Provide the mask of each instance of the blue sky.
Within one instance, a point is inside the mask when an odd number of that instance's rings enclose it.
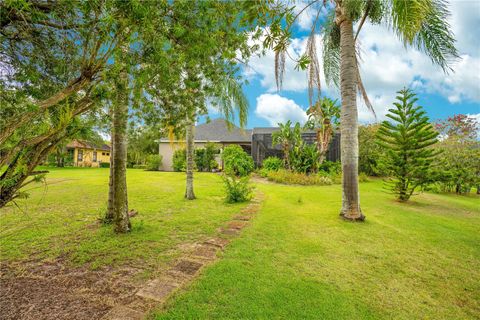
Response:
[[[395,98],[395,92],[405,86],[413,88],[419,96],[419,104],[423,106],[432,120],[441,119],[456,114],[470,114],[480,120],[480,44],[478,39],[480,27],[480,1],[472,0],[450,1],[451,16],[449,21],[455,34],[457,45],[461,58],[452,65],[454,72],[446,75],[439,67],[434,66],[426,55],[412,48],[405,49],[401,42],[384,26],[364,25],[359,38],[361,57],[361,74],[367,91],[378,116],[377,120],[369,113],[359,99],[359,119],[363,124],[384,119],[385,114]],[[308,105],[306,73],[294,70],[295,63],[287,59],[284,83],[282,90],[277,92],[274,75],[274,52],[268,52],[265,56],[250,58],[249,67],[244,68],[244,75],[250,82],[244,87],[250,106],[247,128],[269,126],[288,120],[303,122],[306,118],[305,111]],[[313,11],[306,10],[299,18],[289,51],[292,56],[299,56],[305,47],[309,27],[313,18]],[[323,84],[322,93],[334,98],[339,98],[338,89]],[[221,116],[212,109],[209,117],[214,118]],[[321,39],[318,38],[317,47],[321,53]],[[303,8],[300,3],[297,10]]]

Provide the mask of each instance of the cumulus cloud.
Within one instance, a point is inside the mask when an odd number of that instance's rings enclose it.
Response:
[[[262,118],[268,121],[271,126],[278,126],[278,123],[284,123],[290,119],[293,123],[298,122],[302,124],[306,123],[307,117],[306,112],[292,100],[281,96],[277,94],[261,94],[257,99],[257,103],[255,113],[258,117]]]
[[[363,28],[358,41],[360,50],[360,70],[365,87],[376,112],[379,120],[383,119],[395,98],[396,92],[403,87],[410,87],[419,93],[437,94],[445,98],[452,104],[467,102],[480,103],[480,48],[474,30],[480,29],[480,1],[453,1],[450,7],[452,14],[449,21],[456,36],[460,57],[452,66],[453,72],[445,74],[441,68],[434,65],[425,54],[413,48],[405,48],[402,42],[386,26],[366,24]],[[258,77],[262,86],[267,92],[272,93],[277,90],[274,73],[274,55],[273,51],[267,51],[265,56],[252,58],[250,62],[252,69],[246,72],[250,77]],[[295,63],[287,58],[283,91],[304,92],[307,96],[307,78],[305,72],[295,70]],[[296,57],[304,52],[306,45],[306,37],[293,39],[288,51],[291,56]],[[376,120],[359,98],[359,120],[363,122],[369,122]],[[339,99],[338,89],[326,87],[322,82],[322,92]],[[309,13],[303,13],[298,23],[300,28],[304,28],[312,19]],[[318,38],[317,47],[321,64],[321,56],[322,40]]]

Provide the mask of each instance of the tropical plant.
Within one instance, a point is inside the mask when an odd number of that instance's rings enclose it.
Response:
[[[254,167],[254,163],[252,157],[245,152],[239,145],[229,145],[223,149],[222,157],[224,164],[224,171],[227,175],[231,176],[242,177],[247,176],[253,171]]]
[[[262,161],[262,168],[266,170],[267,171],[277,171],[282,168],[283,168],[283,162],[280,158],[276,157],[269,157]]]
[[[319,161],[321,164],[324,160],[330,144],[333,134],[339,123],[340,113],[340,109],[337,104],[337,100],[333,100],[327,97],[319,98],[316,103],[307,110],[308,120],[305,126],[309,129],[316,130],[317,147],[320,155]]]
[[[292,130],[292,123],[289,119],[285,124],[279,123],[279,130],[272,133],[272,146],[280,145],[282,149],[284,156],[284,163],[286,169],[291,169],[291,159],[290,152],[293,147],[301,141],[301,132],[302,130],[300,124],[297,122]]]
[[[237,178],[233,176],[223,175],[223,179],[225,187],[226,195],[226,203],[233,203],[249,201],[252,197],[252,193],[253,189],[249,184],[249,177],[247,176]]]
[[[399,90],[396,98],[398,102],[394,102],[394,108],[390,109],[387,117],[393,122],[385,121],[383,122],[377,134],[379,145],[387,150],[386,167],[393,179],[389,183],[391,191],[397,195],[399,200],[406,201],[409,199],[416,189],[423,187],[430,182],[429,175],[432,161],[437,153],[431,146],[437,142],[438,133],[434,129],[421,106],[416,106],[415,103],[418,100],[413,92],[408,89]]]
[[[264,47],[275,50],[275,74],[277,81],[277,87],[281,87],[285,69],[285,62],[290,41],[292,26],[303,11],[308,8],[316,11],[304,55],[297,60],[297,67],[307,69],[310,104],[314,100],[315,92],[320,95],[321,83],[320,78],[321,70],[317,55],[316,38],[317,30],[323,29],[323,69],[327,82],[340,86],[341,100],[341,154],[343,173],[341,215],[348,220],[365,220],[360,207],[358,181],[358,116],[356,95],[359,90],[368,108],[373,112],[373,108],[369,100],[360,76],[358,52],[356,41],[365,21],[375,24],[383,23],[408,46],[412,46],[426,53],[434,63],[447,72],[450,64],[458,55],[453,34],[448,23],[449,11],[444,0],[405,1],[401,0],[391,0],[387,1],[377,0],[366,1],[352,0],[338,0],[326,1],[310,0],[305,3],[303,8],[294,13],[295,8],[287,4],[278,4],[259,11],[259,15],[266,18],[272,17],[269,30],[264,41]],[[327,20],[321,19],[323,11],[327,11]],[[354,24],[358,26],[354,33]]]
[[[292,171],[306,174],[317,173],[320,162],[320,153],[317,147],[313,144],[308,145],[301,140],[299,144],[298,142],[293,148],[290,153],[290,159],[291,167]]]

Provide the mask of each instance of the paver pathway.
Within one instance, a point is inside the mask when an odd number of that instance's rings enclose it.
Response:
[[[136,293],[134,301],[127,305],[118,305],[112,308],[101,320],[136,320],[143,319],[147,312],[144,308],[161,307],[174,292],[183,288],[192,282],[204,267],[216,261],[218,257],[218,252],[224,250],[232,237],[238,235],[243,228],[247,226],[253,215],[257,213],[260,208],[260,204],[264,197],[262,193],[257,192],[251,203],[223,227],[219,229],[219,236],[194,245],[191,251],[178,259],[159,277],[151,280]]]

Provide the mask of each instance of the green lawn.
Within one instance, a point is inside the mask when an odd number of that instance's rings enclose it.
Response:
[[[179,255],[181,245],[202,240],[216,233],[216,229],[232,218],[244,205],[228,205],[224,203],[221,179],[213,174],[196,174],[196,194],[198,198],[195,202],[183,200],[185,182],[183,173],[148,172],[141,170],[128,170],[129,207],[139,211],[138,215],[131,219],[133,231],[127,235],[114,235],[111,226],[102,226],[96,221],[105,213],[107,200],[109,169],[97,168],[77,168],[51,169],[47,177],[47,188],[39,184],[31,192],[31,198],[19,202],[19,208],[12,206],[0,210],[1,225],[0,234],[0,261],[17,261],[31,257],[47,259],[64,258],[76,265],[87,263],[93,268],[109,265],[127,264],[140,266],[147,272],[156,270]]]
[[[407,319],[480,319],[480,217],[479,198],[450,195],[422,194],[406,205],[392,200],[392,196],[383,192],[381,182],[361,183],[363,210],[367,217],[366,223],[347,223],[338,218],[341,191],[340,186],[307,187],[264,184],[257,186],[267,195],[262,209],[249,228],[245,229],[241,237],[229,246],[222,259],[208,270],[188,291],[179,293],[170,302],[165,313],[157,312],[155,319]]]
[[[367,217],[366,223],[346,223],[338,217],[341,194],[340,185],[316,187],[289,186],[259,183],[256,187],[266,195],[260,211],[248,227],[229,245],[219,261],[206,269],[188,289],[179,292],[169,300],[165,309],[157,311],[152,317],[159,319],[480,319],[480,199],[476,196],[421,194],[405,205],[392,200],[392,196],[384,192],[380,181],[361,183],[362,208]],[[0,249],[2,263],[18,262],[33,257],[48,259],[62,257],[76,265],[88,263],[92,268],[110,264],[141,264],[145,270],[153,272],[179,255],[181,243],[192,243],[215,233],[217,228],[233,217],[243,205],[228,205],[223,202],[222,182],[219,176],[211,174],[196,174],[196,192],[199,199],[191,202],[183,200],[184,174],[136,171],[128,170],[129,204],[141,213],[133,219],[133,230],[131,234],[119,236],[113,234],[110,227],[99,226],[96,221],[106,207],[108,169],[54,169],[48,176],[48,189],[38,188],[31,191],[31,199],[19,201],[20,208],[10,207],[1,210]]]

